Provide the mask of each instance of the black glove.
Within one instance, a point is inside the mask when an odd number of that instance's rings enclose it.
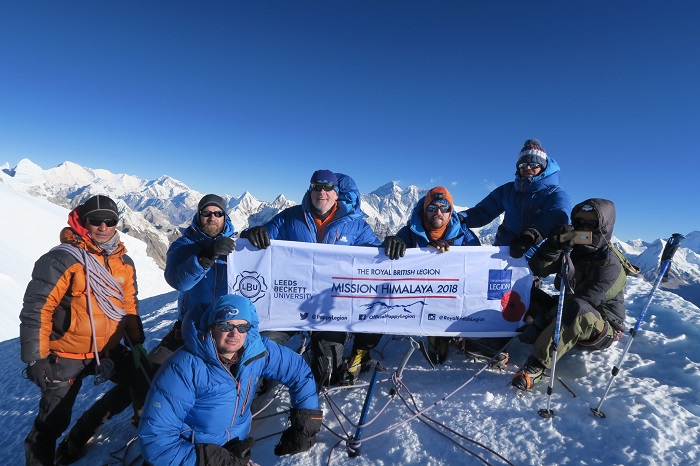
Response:
[[[218,236],[211,241],[208,246],[204,248],[198,257],[199,261],[203,268],[211,268],[219,256],[223,255],[228,256],[235,248],[235,240],[226,236]]]
[[[256,226],[248,229],[243,232],[240,237],[247,238],[254,247],[258,249],[265,249],[270,246],[270,240],[269,233],[264,226]]]
[[[576,234],[572,225],[559,225],[552,228],[548,237],[547,242],[551,246],[558,250],[571,251],[574,245],[573,239],[575,238]]]
[[[533,246],[542,241],[542,237],[538,230],[533,228],[529,228],[513,238],[510,243],[510,255],[514,258],[520,258]]]
[[[385,249],[385,255],[392,260],[396,260],[404,256],[406,249],[406,244],[399,237],[395,236],[387,236],[384,241],[382,245]]]
[[[237,438],[231,440],[222,446],[209,443],[205,443],[195,444],[195,450],[197,457],[197,464],[209,465],[245,466],[250,462],[251,454],[251,450],[254,440],[251,436],[242,441]]]
[[[322,423],[323,414],[321,410],[300,409],[292,408],[290,412],[290,416],[291,426],[283,432],[279,442],[276,446],[274,450],[275,455],[280,456],[299,453],[309,450],[316,442],[316,435],[320,430]]]
[[[29,363],[26,369],[27,378],[40,387],[43,391],[47,389],[46,383],[52,379],[52,372],[50,363],[47,357]]]
[[[444,252],[449,251],[450,247],[450,243],[444,240],[436,240],[434,241],[430,241],[427,246],[430,247],[437,249],[440,252]]]
[[[251,437],[247,437],[245,440],[241,441],[237,438],[234,439],[226,443],[223,447],[230,452],[234,462],[239,461],[241,465],[246,465],[250,461],[252,448],[255,442],[255,439]]]

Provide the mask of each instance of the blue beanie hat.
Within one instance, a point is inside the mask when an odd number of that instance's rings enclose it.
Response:
[[[207,327],[211,327],[213,324],[230,320],[245,320],[253,326],[257,326],[259,322],[256,310],[252,302],[248,299],[241,296],[228,294],[217,299],[210,307],[205,315],[207,316]]]
[[[338,180],[336,176],[332,171],[328,170],[316,170],[313,174],[310,180],[310,184],[317,183],[324,183],[329,182],[334,184],[336,192],[338,191]]]

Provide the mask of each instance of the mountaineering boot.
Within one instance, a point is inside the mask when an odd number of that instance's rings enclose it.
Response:
[[[449,347],[449,343],[450,337],[441,337],[431,336],[427,338],[429,343],[428,348],[428,354],[430,361],[434,364],[443,364],[447,358]]]
[[[361,371],[363,362],[369,361],[370,354],[370,350],[358,349],[354,349],[347,360],[347,368],[341,380],[341,385],[355,385],[359,379],[359,375]]]
[[[520,390],[529,390],[541,379],[544,374],[545,367],[541,362],[530,355],[527,360],[523,368],[518,372],[515,375],[511,382],[512,385]]]
[[[467,359],[476,362],[488,362],[492,368],[504,370],[509,359],[509,353],[504,351],[499,351],[493,347],[493,343],[486,339],[475,339],[463,338],[461,341],[461,347]],[[498,348],[501,348],[505,345],[500,345],[501,341],[497,341]],[[501,339],[490,339],[495,341]]]
[[[56,451],[55,458],[55,464],[60,466],[72,464],[79,460],[83,455],[82,449],[75,445],[70,436],[68,434],[59,445]]]

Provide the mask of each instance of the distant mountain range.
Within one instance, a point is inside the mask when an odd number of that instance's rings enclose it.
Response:
[[[121,230],[146,242],[149,256],[153,257],[160,266],[164,268],[165,254],[169,245],[191,222],[203,193],[191,189],[182,182],[165,175],[155,180],[143,180],[132,175],[114,174],[106,170],[87,168],[68,161],[56,167],[45,170],[27,159],[23,159],[13,168],[7,163],[1,167],[0,182],[71,209],[94,194],[105,194],[117,201],[122,219]],[[412,185],[404,189],[391,181],[368,194],[362,194],[362,210],[367,216],[367,221],[380,239],[394,233],[407,222],[414,206],[427,191]],[[675,256],[669,280],[664,286],[700,307],[700,230],[689,233]],[[238,197],[223,195],[228,204],[227,211],[238,233],[248,227],[265,223],[280,211],[295,204],[280,194],[272,203],[257,200],[249,191]],[[651,243],[635,240],[623,242],[615,238],[614,242],[642,272],[647,280],[652,281],[656,278],[661,253],[665,244],[665,239],[658,239]],[[490,224],[475,230],[483,244],[491,244],[501,219],[497,218]],[[467,207],[455,206],[458,211]]]

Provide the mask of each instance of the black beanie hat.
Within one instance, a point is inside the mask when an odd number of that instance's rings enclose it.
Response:
[[[213,194],[208,194],[203,197],[200,201],[198,205],[198,211],[202,210],[206,207],[210,205],[214,205],[218,207],[223,211],[226,212],[226,203],[223,198],[217,195]]]
[[[106,219],[111,218],[118,220],[119,218],[119,212],[116,203],[109,197],[101,195],[97,195],[90,198],[82,204],[80,211],[80,219],[83,220],[89,216],[97,217]]]

